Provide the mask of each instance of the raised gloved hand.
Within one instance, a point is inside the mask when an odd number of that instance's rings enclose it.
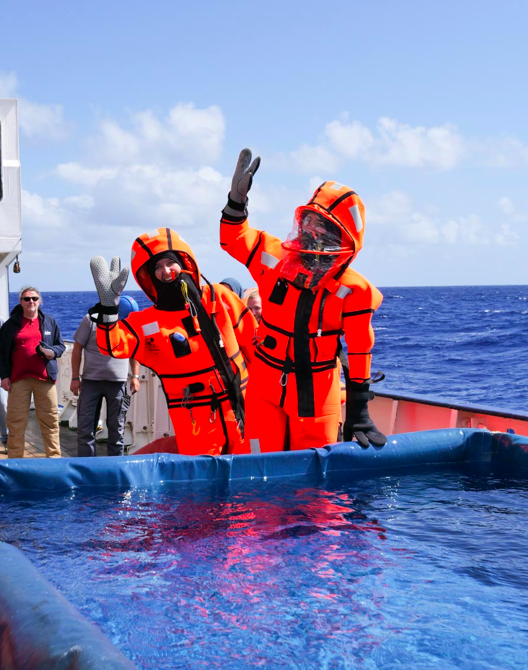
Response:
[[[386,436],[378,430],[368,413],[368,401],[374,398],[374,394],[369,389],[369,383],[360,384],[353,382],[347,381],[346,416],[343,433],[344,441],[350,441],[355,436],[361,447],[368,448],[370,443],[376,447],[381,447],[385,445],[387,441]]]
[[[90,260],[90,266],[100,301],[98,305],[90,311],[90,315],[98,313],[97,323],[115,323],[118,319],[118,312],[120,296],[127,282],[129,271],[126,267],[121,270],[121,262],[118,256],[113,257],[109,269],[105,259],[101,256],[96,256]]]
[[[252,163],[252,152],[248,149],[243,149],[240,153],[234,175],[232,181],[231,190],[228,196],[228,202],[222,213],[235,218],[247,218],[247,203],[248,199],[247,195],[251,187],[253,177],[260,165],[260,157],[255,158]]]

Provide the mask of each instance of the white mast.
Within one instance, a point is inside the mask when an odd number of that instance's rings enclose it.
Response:
[[[21,182],[19,152],[18,123],[18,104],[16,99],[0,99],[0,317],[7,319],[9,315],[9,266],[21,251],[21,229],[22,225],[21,206]]]

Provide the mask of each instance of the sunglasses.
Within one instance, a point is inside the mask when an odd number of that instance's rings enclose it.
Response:
[[[26,297],[28,296],[21,298],[26,302],[35,301],[36,303],[39,299],[39,297],[32,296]]]

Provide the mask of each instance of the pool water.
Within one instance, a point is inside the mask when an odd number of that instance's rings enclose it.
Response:
[[[528,664],[528,565],[526,557],[528,530],[528,481],[512,475],[450,468],[438,471],[349,482],[335,480],[308,487],[293,482],[235,486],[188,484],[129,490],[81,490],[62,495],[0,495],[0,539],[18,546],[66,597],[139,667],[144,669],[201,668],[244,669],[250,667],[339,669],[526,668]]]

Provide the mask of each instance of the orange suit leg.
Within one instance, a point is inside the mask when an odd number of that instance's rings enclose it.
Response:
[[[281,372],[270,367],[256,358],[251,367],[246,397],[246,422],[244,452],[250,454],[252,442],[255,447],[257,439],[262,452],[283,450],[286,432],[289,431],[289,449],[294,450],[323,446],[337,441],[339,424],[341,417],[341,393],[339,377],[336,369],[314,374],[314,395],[315,417],[298,417],[297,381],[294,374],[289,375],[285,394],[284,389],[279,383]]]
[[[282,388],[279,383],[281,373],[271,368],[257,358],[252,362],[245,399],[245,437],[243,453],[281,451],[283,448],[288,420],[288,416],[284,409],[280,407]]]
[[[323,446],[337,441],[339,425],[341,418],[341,392],[339,376],[337,369],[314,374],[314,395],[315,417],[299,417],[297,409],[297,384],[292,384],[291,394],[289,389],[285,407],[289,415],[290,427],[290,450],[297,450]]]
[[[241,448],[242,438],[233,413],[228,403],[222,403],[216,414],[216,420],[211,422],[211,410],[210,406],[192,408],[192,420],[190,410],[186,408],[170,408],[170,416],[174,427],[179,453],[187,455],[219,455],[223,453],[226,442],[226,431],[228,444],[227,453],[232,453],[236,450]],[[224,421],[222,421],[222,410]]]

